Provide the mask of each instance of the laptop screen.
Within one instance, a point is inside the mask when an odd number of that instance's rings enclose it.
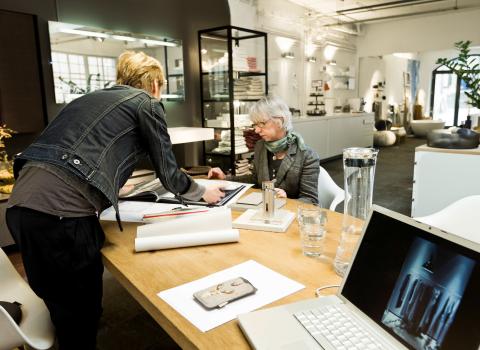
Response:
[[[429,350],[442,349],[478,349],[480,344],[480,264],[479,253],[431,234],[423,230],[397,220],[381,213],[374,211],[342,291],[342,295],[408,348]]]

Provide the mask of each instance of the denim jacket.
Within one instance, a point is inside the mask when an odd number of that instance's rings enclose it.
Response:
[[[92,92],[69,103],[47,127],[34,143],[19,155],[14,162],[15,178],[27,160],[33,160],[53,164],[69,171],[98,189],[114,207],[117,213],[117,220],[121,228],[118,210],[118,193],[133,171],[138,160],[146,154],[149,155],[157,175],[166,189],[174,194],[181,200],[181,194],[198,191],[198,185],[187,175],[178,169],[167,128],[162,104],[143,90],[121,85],[117,85],[111,88]]]

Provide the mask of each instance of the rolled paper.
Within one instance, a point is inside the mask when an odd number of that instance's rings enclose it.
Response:
[[[235,242],[239,241],[239,229],[228,229],[226,230],[204,231],[192,233],[183,233],[164,235],[151,236],[136,238],[135,241],[135,251],[137,252],[184,247],[193,246],[214,244]]]
[[[221,230],[227,230],[232,229],[232,225],[231,212],[230,208],[221,207],[223,208],[213,208],[206,212],[193,213],[188,215],[172,217],[164,220],[138,226],[137,231],[137,238],[142,238],[154,236],[166,236],[171,235],[192,233],[216,231]]]

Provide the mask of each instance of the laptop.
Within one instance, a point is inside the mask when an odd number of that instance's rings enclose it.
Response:
[[[354,258],[336,295],[307,300],[240,315],[238,319],[241,329],[254,349],[337,349],[359,350],[370,349],[475,350],[480,349],[480,245],[418,222],[408,217],[374,205],[366,224],[363,229],[361,240],[354,254]]]

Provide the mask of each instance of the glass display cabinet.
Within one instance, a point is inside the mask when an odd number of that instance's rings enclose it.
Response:
[[[267,40],[267,33],[233,26],[224,26],[199,31],[198,35],[201,78],[201,92],[202,126],[215,129],[215,139],[204,143],[205,149],[206,164],[220,167],[224,172],[236,175],[244,175],[249,173],[248,159],[252,156],[253,149],[256,138],[248,114],[250,106],[268,93]]]

